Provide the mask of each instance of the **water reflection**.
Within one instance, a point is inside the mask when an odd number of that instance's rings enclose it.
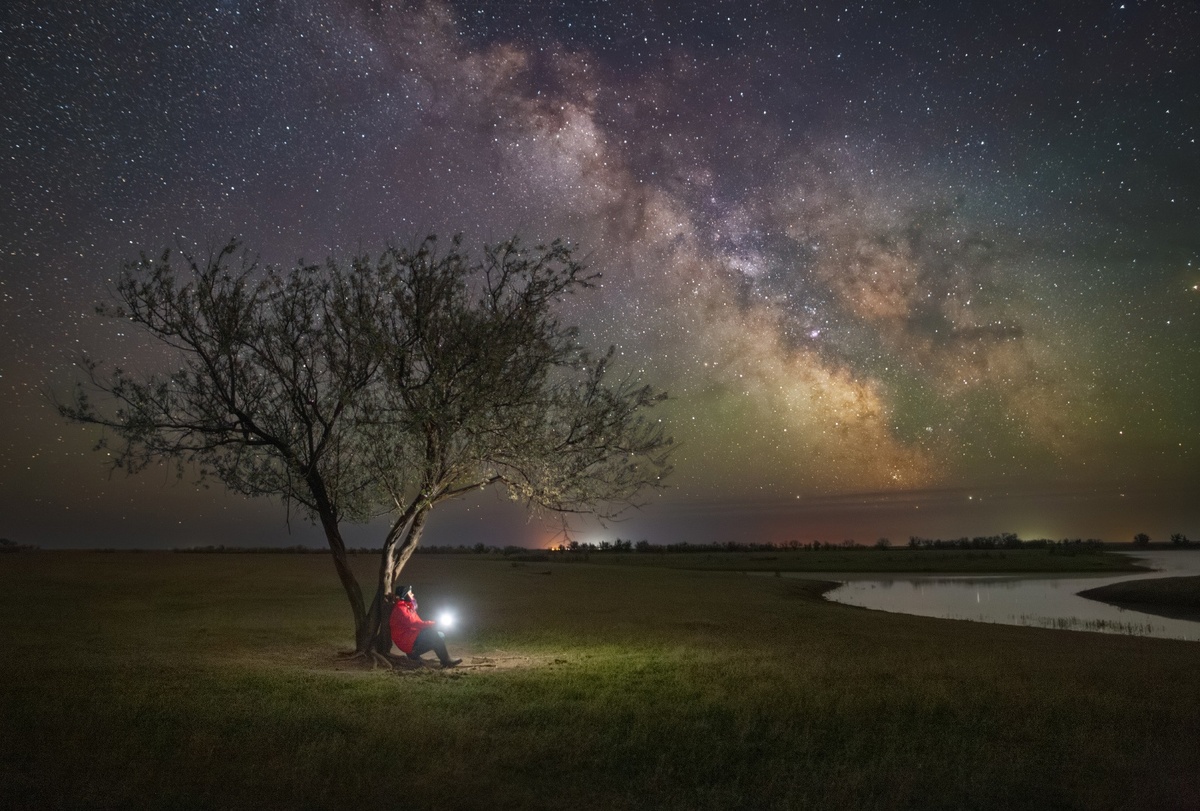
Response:
[[[1051,628],[1106,632],[1200,641],[1200,622],[1166,618],[1120,608],[1078,596],[1079,591],[1121,581],[1172,576],[1200,575],[1200,551],[1139,552],[1134,557],[1155,570],[1149,573],[1096,576],[1080,575],[1009,576],[881,575],[837,575],[830,578],[844,581],[842,586],[826,595],[832,601],[880,610],[924,616]]]

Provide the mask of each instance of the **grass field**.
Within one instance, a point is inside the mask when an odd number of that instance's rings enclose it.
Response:
[[[533,552],[515,557],[522,562],[600,563],[627,566],[648,566],[694,570],[757,572],[767,571],[860,573],[866,572],[943,573],[1057,573],[1145,571],[1126,556],[1101,553],[1097,551],[1053,548],[1035,548],[962,550],[956,549],[881,549],[857,547],[813,550],[780,550],[768,552],[696,552],[671,554],[643,553],[559,553]]]
[[[817,581],[620,564],[504,563],[464,556],[416,556],[406,572],[427,614],[442,604],[456,606],[465,623],[450,643],[464,668],[397,673],[350,668],[336,656],[350,638],[350,614],[327,556],[40,553],[6,554],[0,561],[0,685],[0,785],[7,808],[818,808],[823,809],[950,808],[1200,808],[1196,752],[1200,750],[1200,646],[1196,643],[937,620],[880,613],[824,602]],[[367,574],[375,562],[366,556],[354,561]]]

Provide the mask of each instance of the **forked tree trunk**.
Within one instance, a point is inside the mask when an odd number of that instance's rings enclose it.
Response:
[[[370,650],[386,654],[393,648],[390,632],[390,611],[392,604],[388,598],[392,591],[401,572],[419,543],[430,507],[414,505],[396,523],[386,539],[379,570],[376,593],[369,612],[367,622],[372,629]]]
[[[341,535],[336,515],[329,502],[323,481],[317,476],[310,476],[308,483],[319,508],[318,512],[331,551],[337,573],[351,605],[355,628],[355,656],[388,655],[393,647],[390,632],[390,615],[391,601],[387,599],[391,593],[397,578],[419,543],[431,504],[428,498],[415,500],[393,525],[385,541],[379,571],[376,593],[368,610],[365,604],[361,588],[349,566],[344,541]]]

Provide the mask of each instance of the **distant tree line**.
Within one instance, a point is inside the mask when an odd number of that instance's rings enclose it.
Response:
[[[9,552],[31,551],[37,549],[35,545],[22,544],[12,541],[6,538],[0,538],[0,553]]]
[[[729,542],[653,544],[645,539],[635,541],[619,538],[595,543],[568,540],[546,551],[552,555],[569,555],[581,553],[624,553],[675,554],[732,552],[739,553],[769,553],[785,551],[885,550],[894,548],[888,538],[880,538],[870,547],[851,539],[833,542],[791,540],[783,542]],[[934,539],[911,536],[907,547],[914,550],[941,549],[991,550],[998,549],[1047,548],[1053,553],[1056,549],[1101,549],[1106,543],[1098,539],[1047,539],[1021,540],[1016,534],[1007,533],[994,536],[963,537],[955,539]],[[534,550],[516,546],[497,547],[478,543],[474,545],[421,546],[417,554],[527,554]]]
[[[1185,535],[1180,533],[1175,533],[1170,536],[1170,542],[1172,546],[1180,547],[1181,546],[1186,547],[1192,545],[1192,541]],[[1145,533],[1139,533],[1134,536],[1133,541],[1134,545],[1145,547],[1151,543],[1151,537]]]
[[[491,545],[482,543],[453,545],[421,545],[415,554],[527,556],[534,552],[544,556],[568,556],[577,554],[632,553],[657,554],[770,553],[785,551],[886,550],[895,548],[885,536],[869,546],[850,539],[834,542],[788,540],[784,542],[741,542],[735,541],[702,543],[682,542],[656,545],[645,539],[636,540],[617,538],[611,541],[587,542],[567,540],[547,551],[513,545]],[[906,547],[911,550],[983,550],[1048,549],[1051,554],[1099,551],[1105,547],[1105,541],[1093,538],[1034,539],[1022,540],[1016,533],[1002,533],[997,535],[939,539],[911,536]],[[328,549],[302,546],[259,548],[233,547],[217,545],[174,550],[188,552],[327,553]],[[1184,535],[1177,533],[1171,536],[1172,546],[1189,546],[1192,542]],[[379,548],[347,548],[348,554],[379,554]],[[1143,533],[1134,538],[1134,544],[1149,543],[1149,537]]]
[[[177,553],[244,553],[267,554],[327,554],[331,551],[326,547],[314,547],[299,545],[294,545],[283,547],[258,547],[228,546],[223,545],[210,545],[171,549]],[[353,548],[347,547],[344,552],[349,555],[373,554],[378,555],[381,551],[380,547],[373,548],[363,547]]]
[[[923,538],[919,536],[910,536],[908,544],[909,548],[916,549],[940,549],[944,548],[961,549],[1012,549],[1021,548],[1025,543],[1014,533],[1003,533],[992,536],[979,536],[971,538],[964,537],[948,540]]]
[[[790,540],[785,542],[730,542],[653,544],[647,540],[617,539],[595,543],[568,540],[548,550],[532,549],[515,545],[491,545],[482,543],[453,545],[421,545],[415,554],[526,556],[537,554],[540,560],[577,554],[614,553],[676,554],[729,552],[738,553],[769,553],[785,551],[886,550],[895,548],[887,537],[882,537],[869,546],[850,539],[834,542]],[[1022,540],[1014,532],[996,535],[939,539],[910,536],[906,547],[911,550],[967,550],[1048,549],[1050,554],[1098,551],[1107,546],[1104,541],[1092,538]],[[245,547],[220,544],[178,548],[169,551],[181,553],[329,554],[329,548],[297,545],[282,547]],[[35,551],[36,546],[0,539],[0,552]],[[379,547],[346,547],[348,555],[377,555],[382,551]],[[1185,534],[1175,533],[1169,537],[1172,547],[1190,547],[1193,543]],[[1152,540],[1144,532],[1133,537],[1134,545],[1147,546]],[[147,551],[153,550],[105,548],[89,550],[94,552]]]
[[[965,549],[978,550],[1047,548],[1052,553],[1062,550],[1085,551],[1098,551],[1104,547],[1104,542],[1098,539],[1044,539],[1022,540],[1014,533],[1003,533],[999,535],[990,536],[964,537],[950,540],[930,539],[914,536],[909,538],[909,549]]]

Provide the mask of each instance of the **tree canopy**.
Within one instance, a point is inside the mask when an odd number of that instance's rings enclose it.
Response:
[[[114,301],[98,312],[132,322],[154,339],[172,348],[177,365],[170,371],[138,375],[82,358],[85,376],[59,413],[71,420],[105,426],[115,465],[134,474],[155,460],[175,460],[181,476],[190,466],[241,494],[275,497],[297,507],[322,526],[353,611],[358,653],[389,650],[384,598],[420,539],[429,511],[440,502],[494,485],[533,508],[614,515],[668,475],[670,439],[649,410],[666,396],[636,378],[611,379],[612,349],[596,357],[579,344],[577,330],[560,322],[556,304],[596,280],[561,241],[529,248],[514,237],[471,258],[457,238],[444,250],[432,236],[409,248],[389,246],[376,255],[298,265],[288,271],[259,263],[234,240],[202,261],[168,250],[126,265],[114,284]],[[347,562],[340,526],[389,514],[373,601],[368,604]]]

